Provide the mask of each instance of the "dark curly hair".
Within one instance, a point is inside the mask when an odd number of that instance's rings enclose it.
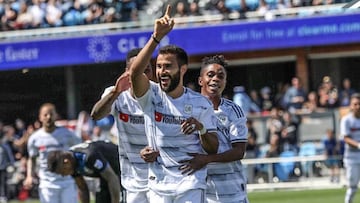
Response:
[[[224,67],[225,69],[228,65],[228,64],[224,56],[222,55],[215,55],[213,56],[207,56],[202,59],[201,68],[200,73],[202,73],[205,68],[207,68],[208,65],[213,64],[218,64]]]

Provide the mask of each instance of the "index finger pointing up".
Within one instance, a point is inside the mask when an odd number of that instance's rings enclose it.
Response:
[[[168,4],[165,12],[164,16],[170,17],[171,13],[171,5]]]

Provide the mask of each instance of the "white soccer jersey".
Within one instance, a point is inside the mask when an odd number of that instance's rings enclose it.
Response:
[[[187,153],[204,153],[199,138],[198,131],[192,134],[186,135],[181,132],[181,123],[189,117],[193,117],[202,123],[209,132],[216,132],[216,127],[215,125],[216,119],[211,102],[203,96],[185,87],[184,92],[179,98],[173,99],[163,92],[158,84],[150,82],[150,87],[147,93],[142,97],[138,99],[144,111],[145,124],[146,134],[149,141],[149,145],[161,153],[156,162],[150,164],[149,169],[149,188],[160,195],[175,195],[180,194],[191,189],[206,189],[206,182],[205,180],[207,172],[206,167],[196,172],[192,175],[183,175],[178,168],[181,165],[179,161],[192,159]]]
[[[132,97],[129,90],[128,90],[121,93],[112,105],[112,112],[111,112],[115,119],[119,137],[119,154],[121,173],[121,183],[127,191],[134,192],[148,191],[148,164],[140,156],[140,150],[148,145],[147,139],[145,133],[143,112],[137,100]],[[103,96],[107,94],[113,87],[113,86],[106,89]]]
[[[228,202],[226,203],[235,202],[242,202],[246,196],[246,184],[247,182],[240,160],[227,163],[212,163],[208,164],[208,173],[206,197],[209,202]],[[219,148],[218,153],[222,153],[231,149],[233,143],[242,142],[247,142],[247,134],[248,130],[246,124],[246,118],[242,108],[230,100],[222,98],[219,106],[215,113],[217,117],[217,124],[219,144]]]
[[[342,140],[345,136],[350,136],[350,137],[358,142],[360,142],[360,119],[355,117],[354,117],[353,113],[349,113],[342,118],[340,124],[340,132]],[[351,164],[354,163],[360,163],[360,158],[359,160],[360,154],[360,150],[356,148],[352,147],[347,144],[345,146],[344,158],[344,162]]]
[[[42,128],[39,129],[31,135],[29,139],[27,144],[28,148],[29,157],[33,157],[38,156],[40,165],[39,169],[39,173],[40,183],[39,187],[58,188],[65,187],[70,184],[74,184],[74,179],[70,176],[64,176],[60,175],[47,171],[47,157],[49,152],[55,150],[68,150],[72,146],[81,142],[81,140],[73,133],[64,127],[57,127],[52,133],[48,133]]]

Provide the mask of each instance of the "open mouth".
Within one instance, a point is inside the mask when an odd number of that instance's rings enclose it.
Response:
[[[160,83],[164,86],[168,86],[170,82],[170,77],[168,76],[161,76],[160,79]]]

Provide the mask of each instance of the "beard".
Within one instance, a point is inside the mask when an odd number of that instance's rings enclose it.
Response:
[[[162,86],[160,81],[160,86],[163,91],[167,93],[171,92],[179,85],[180,81],[180,70],[179,70],[173,75],[169,75],[170,79],[170,82],[169,86],[165,87],[163,85]]]

